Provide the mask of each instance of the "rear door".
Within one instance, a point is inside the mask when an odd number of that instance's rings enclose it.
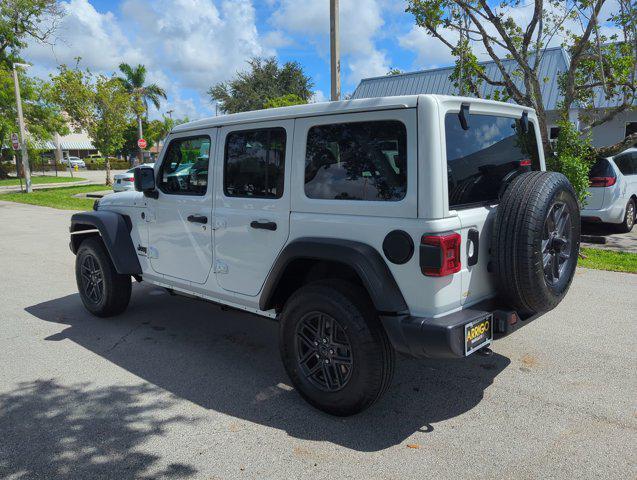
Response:
[[[486,297],[492,296],[495,290],[488,268],[490,257],[489,246],[495,213],[499,199],[507,185],[513,178],[521,173],[541,168],[540,155],[536,139],[535,125],[531,121],[527,132],[522,131],[518,116],[483,114],[470,114],[468,124],[469,128],[465,130],[461,126],[457,111],[447,112],[444,120],[447,167],[447,189],[450,214],[456,213],[461,223],[462,248],[461,252],[463,303],[474,303]]]
[[[251,296],[258,294],[273,263],[286,242],[289,234],[290,190],[289,180],[294,120],[276,121],[225,127],[220,130],[218,153],[220,160],[218,170],[215,203],[215,273],[219,285],[226,290]]]

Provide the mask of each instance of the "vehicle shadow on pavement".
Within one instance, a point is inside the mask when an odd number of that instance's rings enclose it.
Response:
[[[68,339],[101,356],[144,380],[198,405],[241,419],[279,429],[296,438],[330,442],[359,451],[377,451],[399,444],[416,432],[431,432],[437,423],[465,413],[478,404],[496,376],[509,365],[510,359],[495,353],[489,357],[475,356],[460,360],[418,360],[399,357],[393,382],[387,394],[369,410],[350,418],[332,417],[311,408],[292,388],[280,361],[278,347],[278,328],[276,322],[245,313],[229,311],[203,301],[171,296],[162,289],[135,283],[130,305],[124,314],[110,319],[93,318],[82,306],[79,295],[75,294],[27,307],[26,311],[43,320],[68,325],[63,331],[46,339],[52,341]]]
[[[121,479],[188,478],[196,473],[195,468],[182,464],[171,464],[164,469],[158,463],[162,457],[135,449],[152,436],[161,436],[169,425],[187,421],[179,416],[158,415],[175,402],[156,399],[161,390],[151,385],[95,387],[88,384],[61,385],[51,379],[20,383],[15,390],[0,395],[0,478],[41,478],[72,479],[115,478]],[[151,467],[155,472],[151,475],[148,471]]]

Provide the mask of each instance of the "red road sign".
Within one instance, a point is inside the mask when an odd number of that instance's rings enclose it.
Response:
[[[142,139],[138,139],[137,144],[140,149],[145,149],[147,145],[147,143],[145,139],[141,138]]]
[[[11,138],[12,146],[14,150],[18,150],[20,146],[19,141],[18,135],[15,133],[14,132],[11,136]]]

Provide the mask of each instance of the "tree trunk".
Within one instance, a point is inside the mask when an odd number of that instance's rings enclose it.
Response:
[[[110,160],[107,154],[105,163],[106,169],[106,174],[105,185],[108,186],[112,186],[111,169],[110,164]]]
[[[137,115],[138,129],[138,139],[142,139],[143,137],[142,119],[141,115]],[[141,164],[143,161],[143,155],[141,147],[138,146],[137,165]]]

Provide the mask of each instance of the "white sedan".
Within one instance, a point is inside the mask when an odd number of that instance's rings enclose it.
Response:
[[[71,167],[86,168],[86,165],[84,161],[78,157],[73,156],[69,156],[71,157],[63,158],[61,161],[62,164],[70,165]]]
[[[132,168],[126,171],[126,172],[114,175],[113,188],[113,192],[134,191],[134,172],[137,167]],[[147,164],[143,164],[143,166],[154,168],[154,163],[149,163]]]

